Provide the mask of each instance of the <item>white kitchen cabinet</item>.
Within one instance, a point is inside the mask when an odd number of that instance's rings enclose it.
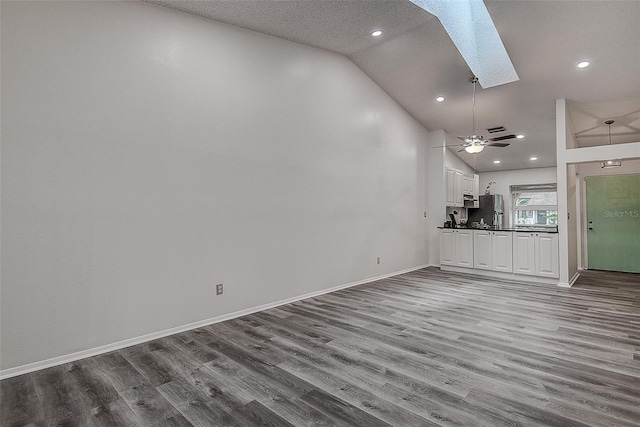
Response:
[[[469,195],[473,196],[473,199],[477,199],[479,190],[479,176],[475,174],[471,175],[463,175],[463,179],[462,188],[463,195]]]
[[[513,249],[512,238],[514,233],[506,231],[492,231],[491,240],[491,246],[492,270],[511,273],[513,270]]]
[[[456,207],[464,207],[463,190],[463,176],[462,172],[454,169],[446,168],[445,171],[446,203],[447,206]]]
[[[445,172],[445,176],[446,198],[446,206],[455,206],[456,199],[455,192],[455,170],[446,168]]]
[[[448,265],[455,266],[455,229],[441,229],[440,246],[440,265]]]
[[[492,251],[491,232],[487,230],[474,230],[474,268],[478,269],[491,270],[492,268]]]
[[[513,271],[512,248],[512,232],[481,230],[474,230],[474,268],[478,269],[498,271],[511,273]]]
[[[462,189],[463,195],[471,195],[473,190],[473,177],[468,175],[463,175],[462,182]]]
[[[456,266],[462,267],[473,268],[474,264],[473,230],[461,229],[456,230]]]
[[[463,190],[464,208],[479,208],[479,176],[476,174],[463,177]]]
[[[515,232],[513,238],[513,272],[517,274],[534,275],[544,277],[559,278],[558,255],[558,235],[554,233],[531,233]]]
[[[462,172],[455,170],[455,184],[454,188],[455,202],[454,206],[460,207],[464,207],[464,202],[462,189],[463,181],[463,176]]]
[[[473,231],[462,229],[441,229],[440,252],[440,264],[469,268],[473,268],[474,249],[473,244]]]
[[[515,232],[513,238],[513,272],[517,274],[535,275],[535,238],[534,233]]]
[[[554,278],[559,278],[558,251],[558,235],[551,233],[535,233],[535,275],[540,276]]]
[[[472,198],[475,200],[479,200],[479,175],[475,174],[473,176],[473,191],[472,193],[474,197]],[[477,207],[479,206],[474,206]]]

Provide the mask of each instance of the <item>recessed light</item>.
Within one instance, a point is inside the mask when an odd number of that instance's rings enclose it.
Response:
[[[436,101],[441,102],[443,102],[445,99],[446,98],[442,96],[438,96],[436,99]]]
[[[499,160],[494,160],[493,163],[495,164],[499,164],[502,162]]]
[[[382,35],[382,31],[380,30],[376,30],[371,33],[371,36],[376,37],[378,37]]]
[[[530,160],[533,161],[537,160],[538,158],[534,156],[535,157],[530,157]]]
[[[523,134],[519,134],[515,136],[517,137],[515,138],[522,139],[525,137]]]
[[[579,68],[585,68],[589,66],[590,64],[590,62],[588,61],[582,61],[577,64],[578,69]]]

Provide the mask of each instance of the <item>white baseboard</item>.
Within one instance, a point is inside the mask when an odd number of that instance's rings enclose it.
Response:
[[[570,282],[559,282],[558,285],[560,287],[571,288],[576,281],[579,277],[580,275],[580,271],[577,271],[574,275],[569,281]]]
[[[558,279],[529,275],[501,272],[490,270],[486,270],[471,268],[458,267],[445,265],[441,265],[440,268],[443,271],[448,271],[488,277],[500,279],[529,282],[542,283],[546,284],[559,285]]]
[[[261,311],[309,298],[319,296],[324,294],[402,274],[430,266],[427,264],[378,276],[325,289],[294,297],[241,310],[231,313],[148,334],[141,336],[81,351],[15,367],[6,369],[0,371],[0,380],[71,362],[85,358],[95,356],[157,339],[182,332],[240,317]]]

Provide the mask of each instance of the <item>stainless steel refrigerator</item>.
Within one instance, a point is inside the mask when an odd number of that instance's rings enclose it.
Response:
[[[468,217],[470,222],[476,222],[481,223],[483,221],[486,225],[498,228],[503,228],[503,199],[502,195],[496,194],[494,195],[481,195],[479,198],[479,208],[475,209],[469,209]]]

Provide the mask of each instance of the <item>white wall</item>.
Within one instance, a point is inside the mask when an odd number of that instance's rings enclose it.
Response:
[[[496,182],[490,186],[491,194],[499,194],[503,195],[504,205],[504,210],[503,222],[505,226],[513,226],[513,211],[512,206],[513,202],[509,186],[514,185],[543,184],[556,182],[556,167],[550,167],[548,168],[538,168],[518,170],[512,170],[493,172],[485,172],[479,173],[480,189],[480,195],[484,194],[487,186],[491,182]]]
[[[428,133],[345,57],[140,2],[2,2],[2,208],[1,369],[6,369],[104,345],[279,300],[426,264],[428,260],[425,189]],[[225,295],[215,297],[214,285],[225,283]]]

